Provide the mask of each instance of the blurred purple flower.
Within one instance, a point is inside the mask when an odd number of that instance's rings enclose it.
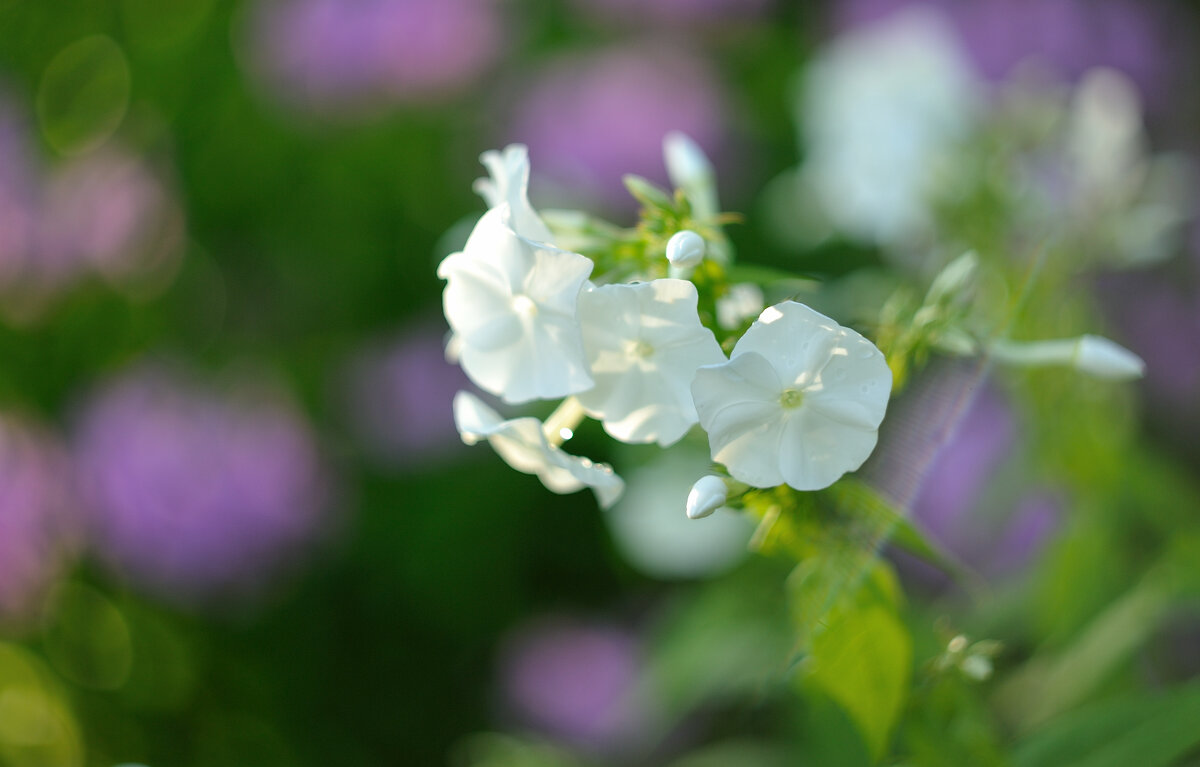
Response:
[[[30,617],[76,547],[78,537],[77,518],[69,481],[63,481],[70,473],[65,452],[46,434],[11,416],[0,416],[0,619],[21,619]]]
[[[998,80],[1007,77],[1020,62],[1033,58],[1051,66],[1058,74],[1073,81],[1089,69],[1102,65],[1120,70],[1131,77],[1149,100],[1165,98],[1170,85],[1165,81],[1171,65],[1165,7],[1162,3],[1138,0],[922,0],[839,0],[835,9],[835,22],[841,27],[865,25],[905,7],[920,4],[932,6],[947,14],[981,75]]]
[[[633,635],[617,627],[564,618],[541,620],[521,628],[503,646],[500,661],[500,685],[505,711],[523,724],[554,738],[579,746],[598,750],[613,751],[634,742],[647,723],[645,713],[636,692],[642,673],[639,643]]]
[[[371,345],[358,354],[349,366],[347,386],[348,407],[352,425],[370,453],[390,465],[420,464],[463,446],[454,422],[452,404],[455,392],[472,387],[461,368],[446,361],[444,349],[444,328],[429,325],[411,329],[390,342]]]
[[[173,373],[147,368],[132,371],[109,383],[89,400],[74,437],[74,450],[91,541],[100,558],[122,574],[155,592],[187,600],[254,590],[288,558],[313,539],[320,522],[326,487],[313,435],[298,414],[281,397],[244,385],[223,393],[205,390]]]
[[[1142,383],[1148,409],[1166,420],[1164,424],[1190,444],[1195,423],[1200,416],[1200,295],[1195,276],[1181,279],[1178,269],[1165,268],[1138,274],[1119,272],[1103,276],[1098,283],[1099,304],[1114,326],[1117,338],[1145,361],[1145,374]]]
[[[163,181],[140,159],[110,144],[92,152],[73,157],[47,172],[41,168],[17,112],[0,102],[0,292],[3,313],[16,320],[36,319],[60,294],[95,274],[121,289],[140,293],[161,288],[176,271],[183,237],[182,214]]]
[[[997,518],[981,513],[981,503],[986,489],[1016,444],[1016,430],[1011,409],[995,389],[982,388],[932,463],[911,511],[914,522],[934,540],[957,558],[985,576],[1000,577],[1018,573],[1031,562],[1056,528],[1060,512],[1060,503],[1056,496],[1044,490],[1038,490],[1024,496],[1012,510]]]
[[[751,18],[761,15],[772,0],[574,0],[574,5],[584,11],[604,18],[620,21],[644,23],[648,20],[652,22],[689,25],[704,24],[742,18]]]
[[[504,29],[494,0],[295,0],[291,2],[263,2],[252,21],[249,59],[284,99],[315,110],[429,99],[461,88],[486,71],[500,53]]]
[[[679,52],[630,48],[613,50],[549,63],[529,86],[518,106],[509,138],[528,144],[534,173],[563,188],[590,193],[619,210],[632,210],[633,204],[621,181],[624,174],[637,174],[664,185],[668,182],[663,159],[663,137],[675,129],[693,138],[718,165],[727,140],[726,100],[706,64]]]
[[[79,262],[114,284],[127,285],[165,274],[173,276],[182,236],[180,215],[161,182],[140,159],[113,149],[101,149],[63,165],[50,174],[44,187],[39,236],[43,258]]]

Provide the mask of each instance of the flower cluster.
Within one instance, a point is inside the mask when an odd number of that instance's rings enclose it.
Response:
[[[510,405],[565,398],[544,422],[528,416],[506,420],[474,394],[460,391],[454,402],[455,422],[468,445],[486,439],[514,469],[537,475],[550,490],[566,493],[590,486],[606,508],[620,496],[624,484],[609,466],[566,453],[561,447],[587,415],[599,421],[608,435],[623,443],[674,445],[698,424],[707,434],[713,460],[724,466],[719,483],[764,488],[786,484],[798,490],[821,490],[860,466],[873,450],[891,389],[892,375],[882,353],[866,338],[804,305],[788,299],[764,309],[758,288],[730,281],[730,248],[722,232],[711,165],[691,139],[672,133],[663,146],[668,173],[678,190],[673,196],[640,178],[627,177],[627,186],[643,206],[639,227],[629,231],[573,213],[535,211],[528,198],[529,163],[525,147],[517,145],[481,156],[489,175],[474,186],[489,206],[461,249],[443,260],[437,274],[446,281],[443,309],[453,333],[449,351],[475,385]]]

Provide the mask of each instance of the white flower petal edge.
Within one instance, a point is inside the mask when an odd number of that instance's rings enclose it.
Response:
[[[473,190],[482,197],[490,209],[507,203],[512,212],[512,225],[515,231],[522,236],[536,241],[549,243],[553,241],[551,232],[532,206],[528,198],[528,185],[530,170],[527,146],[519,144],[511,144],[502,151],[489,150],[480,155],[480,162],[488,169],[489,177],[477,179],[474,183]]]
[[[691,387],[701,426],[709,433],[712,459],[725,465],[733,478],[756,487],[770,487],[785,483],[798,490],[817,490],[831,485],[845,473],[859,468],[876,446],[878,428],[884,416],[892,383],[891,373],[881,352],[869,340],[802,304],[789,301],[767,308],[736,344],[729,362],[699,368]]]
[[[579,310],[584,346],[595,387],[576,396],[589,415],[601,420],[607,433],[621,441],[631,443],[657,442],[663,448],[676,442],[698,421],[690,386],[698,367],[724,361],[725,357],[712,332],[702,325],[697,314],[698,292],[691,282],[675,279],[661,279],[644,283],[608,285],[586,290],[580,297]]]
[[[456,425],[465,444],[473,445],[485,438],[505,462],[518,471],[536,475],[549,490],[562,494],[574,492],[586,487],[593,489],[600,507],[607,509],[617,501],[624,489],[624,482],[608,465],[595,463],[585,458],[570,455],[549,444],[544,434],[542,423],[531,417],[506,420],[468,391],[460,391],[454,396],[453,409]]]
[[[438,267],[438,276],[448,281],[443,296],[444,313],[454,333],[463,370],[478,386],[512,404],[539,398],[556,398],[591,388],[593,381],[587,370],[577,315],[578,297],[594,265],[589,259],[522,237],[510,227],[508,206],[502,205],[485,213],[474,229],[462,252],[449,255]]]

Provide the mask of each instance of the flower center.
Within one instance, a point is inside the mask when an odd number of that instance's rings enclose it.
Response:
[[[654,348],[648,343],[643,340],[637,340],[628,342],[628,353],[632,356],[640,358],[647,358],[654,353]]]
[[[780,396],[780,403],[783,408],[789,410],[797,408],[802,404],[804,397],[803,392],[797,389],[786,389]]]
[[[511,306],[514,312],[522,317],[529,318],[535,317],[538,313],[538,308],[535,302],[527,296],[522,294],[516,294],[511,301]]]

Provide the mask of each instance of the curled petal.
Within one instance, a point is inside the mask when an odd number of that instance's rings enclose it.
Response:
[[[521,418],[506,420],[472,394],[463,391],[456,394],[453,405],[455,421],[464,442],[471,445],[486,439],[501,458],[516,470],[537,476],[547,488],[554,492],[565,494],[589,487],[593,490],[601,507],[608,508],[622,495],[624,483],[608,465],[595,463],[585,458],[570,455],[548,443],[541,422],[534,418]]]

